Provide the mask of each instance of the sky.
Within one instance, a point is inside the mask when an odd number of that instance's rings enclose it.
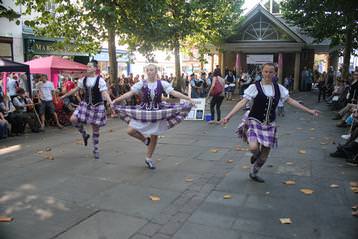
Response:
[[[246,13],[251,10],[254,6],[260,2],[260,0],[245,0],[245,3],[243,5],[244,13]]]

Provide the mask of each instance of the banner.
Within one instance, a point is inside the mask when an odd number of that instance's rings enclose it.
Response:
[[[260,64],[269,63],[273,63],[273,56],[272,54],[266,55],[257,55],[249,54],[251,55],[247,55],[247,64]]]
[[[186,120],[204,120],[205,108],[205,98],[195,98],[191,99],[195,102],[195,108],[193,107],[192,106],[191,110],[188,115],[185,119]],[[181,100],[181,102],[186,102],[188,101]]]

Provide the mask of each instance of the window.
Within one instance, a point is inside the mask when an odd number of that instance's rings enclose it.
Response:
[[[243,36],[243,40],[255,40],[259,41],[268,40],[278,40],[279,38],[279,34],[275,27],[271,24],[267,22],[261,21],[261,17],[259,22],[255,22],[249,25],[245,30]]]
[[[10,60],[13,60],[12,41],[12,39],[10,38],[0,38],[0,57],[3,58]]]

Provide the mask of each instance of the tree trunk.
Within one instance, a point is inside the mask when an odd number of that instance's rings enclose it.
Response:
[[[184,79],[181,78],[181,74],[180,57],[180,46],[179,41],[178,39],[175,43],[174,47],[175,63],[175,75],[177,79],[177,89],[183,89],[183,83]]]
[[[353,39],[352,32],[352,28],[350,25],[347,29],[345,36],[344,56],[343,63],[343,79],[348,79],[349,71],[350,60],[352,49],[352,43]]]
[[[110,79],[112,83],[117,84],[118,82],[118,74],[116,50],[115,39],[115,29],[111,26],[107,26],[108,34],[108,49],[109,55],[110,75]]]

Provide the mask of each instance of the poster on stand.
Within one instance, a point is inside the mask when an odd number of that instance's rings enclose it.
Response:
[[[195,107],[192,107],[191,110],[188,115],[185,119],[186,120],[204,120],[205,110],[205,98],[193,98],[195,99],[191,99],[195,102]],[[181,102],[186,102],[185,100],[181,100]]]

